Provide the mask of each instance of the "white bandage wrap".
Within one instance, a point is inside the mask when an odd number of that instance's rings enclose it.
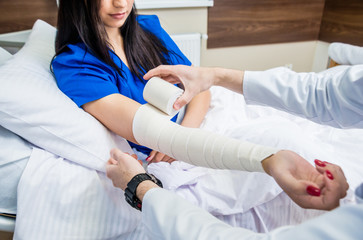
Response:
[[[154,77],[149,80],[144,89],[143,93],[143,97],[146,101],[162,111],[172,117],[176,115],[178,111],[173,108],[173,104],[177,99],[179,97],[183,94],[183,90],[157,77]]]
[[[200,129],[192,128],[187,128],[170,121],[170,117],[166,114],[148,103],[139,108],[134,117],[133,124],[133,133],[136,140],[140,144],[161,152],[178,160],[187,162],[194,165],[219,169],[227,169],[240,170],[254,172],[264,172],[261,161],[278,151],[277,149],[262,146],[230,138]],[[158,94],[162,93],[164,89],[158,88]]]

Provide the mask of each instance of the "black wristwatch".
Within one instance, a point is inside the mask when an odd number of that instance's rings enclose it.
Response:
[[[154,175],[146,173],[140,173],[142,174],[135,175],[130,181],[127,185],[127,187],[125,190],[125,198],[128,203],[133,207],[136,209],[141,211],[142,203],[138,197],[136,195],[136,190],[139,184],[144,181],[146,180],[150,180],[162,188],[163,186],[160,180],[155,177]]]

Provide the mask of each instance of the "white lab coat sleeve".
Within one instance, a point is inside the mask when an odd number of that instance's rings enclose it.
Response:
[[[189,203],[180,197],[163,189],[153,189],[146,193],[143,201],[142,214],[144,225],[151,239],[160,240],[192,240],[196,239],[201,240],[244,240],[269,239],[284,240],[293,239],[297,240],[316,239],[343,239],[347,240],[360,239],[363,235],[363,204],[345,206],[322,215],[297,226],[289,226],[276,229],[268,233],[256,233],[247,229],[232,227],[222,222],[203,210]]]
[[[246,71],[244,76],[243,91],[246,102],[250,103],[266,105],[280,109],[303,116],[317,122],[343,128],[354,127],[363,122],[363,65],[357,65],[345,68],[340,72],[334,74],[304,73],[297,73],[283,67],[272,69],[265,71]]]
[[[199,239],[197,240],[226,239],[230,240],[239,239],[264,239],[267,237],[263,234],[259,234],[246,229],[233,227],[219,220],[204,210],[193,205],[186,200],[173,193],[161,188],[155,188],[148,191],[144,196],[142,208],[142,220],[147,233],[151,240],[190,240]]]

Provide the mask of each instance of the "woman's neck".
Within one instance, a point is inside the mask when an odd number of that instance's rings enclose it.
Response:
[[[117,45],[123,44],[123,40],[119,29],[117,28],[106,28],[107,35],[109,42],[112,46],[112,48],[116,48],[118,47]]]
[[[110,43],[111,47],[119,58],[128,66],[128,62],[127,61],[125,52],[124,47],[124,43],[123,38],[121,34],[119,29],[108,29],[107,33],[108,35],[109,45]]]

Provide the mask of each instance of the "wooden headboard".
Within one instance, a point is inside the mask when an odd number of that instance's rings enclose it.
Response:
[[[31,29],[34,23],[37,19],[41,19],[47,22],[52,25],[56,26],[57,16],[57,9],[56,0],[0,0],[0,33],[6,33],[23,30]]]

